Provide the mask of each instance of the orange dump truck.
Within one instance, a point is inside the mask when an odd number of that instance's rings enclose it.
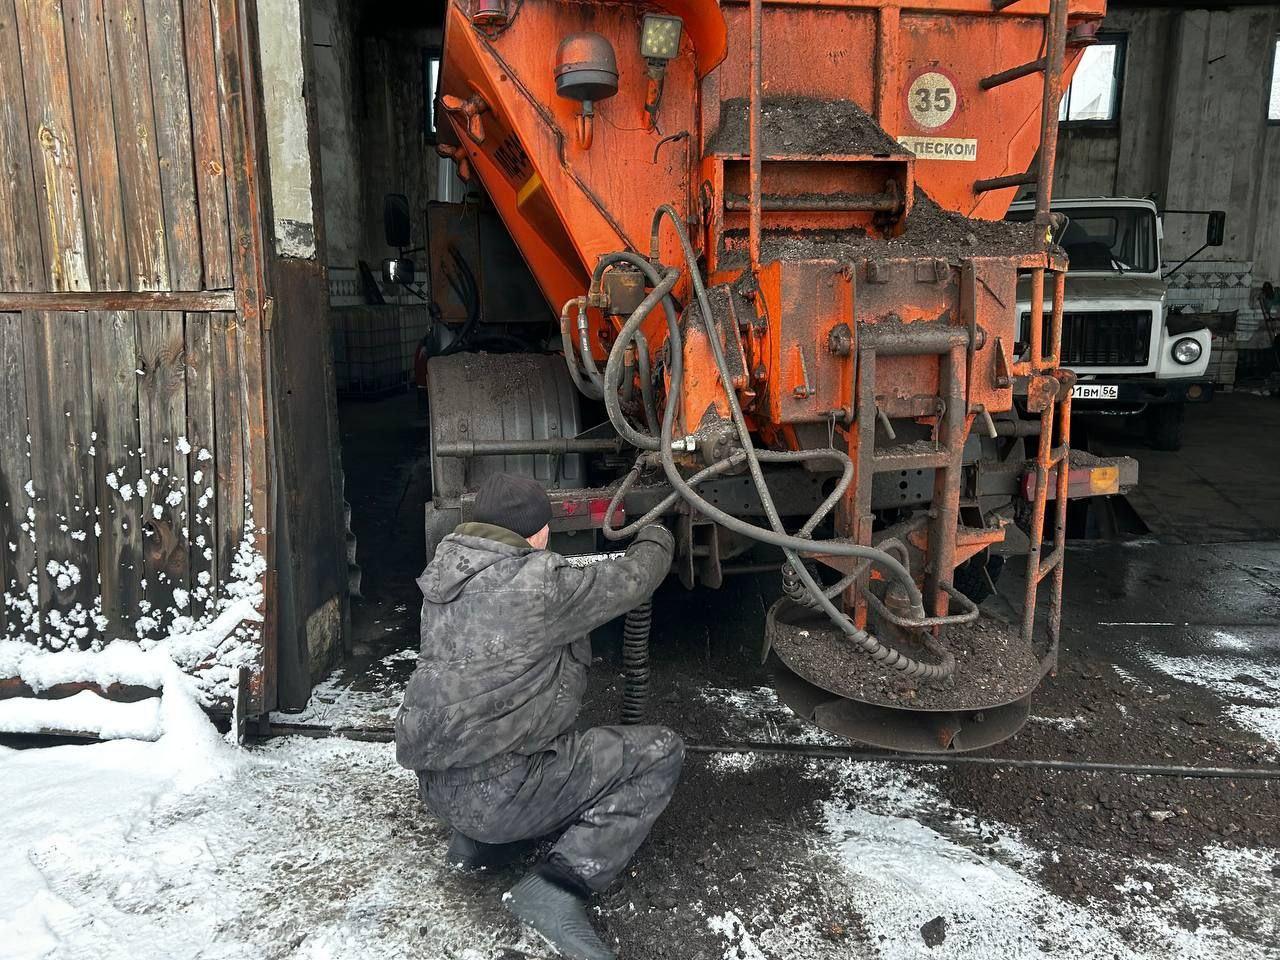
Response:
[[[1026,719],[1031,693],[1057,660],[1067,499],[1119,491],[1132,466],[1070,453],[1067,430],[1073,376],[1057,366],[1065,259],[1051,243],[1049,203],[1059,97],[1104,11],[1102,0],[756,0],[572,3],[561,0],[450,0],[440,84],[441,152],[488,195],[561,323],[543,353],[451,353],[427,364],[435,496],[428,508],[428,545],[468,514],[471,493],[488,471],[522,471],[542,478],[556,503],[553,528],[566,552],[590,553],[660,516],[678,532],[677,572],[687,585],[718,586],[733,558],[760,544],[776,557],[786,596],[769,611],[766,633],[782,699],[826,729],[881,746],[922,752],[979,748],[1012,735]],[[990,590],[988,555],[1016,529],[1027,554],[1023,612],[1000,618],[976,602]],[[1021,184],[1038,186],[1034,224],[1009,224],[1000,219]],[[643,623],[629,624],[627,658],[636,686],[644,681]],[[1018,329],[1018,277],[1030,277],[1032,325]]]

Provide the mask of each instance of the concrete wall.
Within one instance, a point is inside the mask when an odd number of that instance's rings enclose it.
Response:
[[[316,246],[307,113],[300,0],[261,0],[258,6],[258,29],[276,250],[279,255],[308,259],[316,256]]]
[[[1153,196],[1162,208],[1223,209],[1227,214],[1226,241],[1171,278],[1170,302],[1204,310],[1239,310],[1237,337],[1219,346],[1226,351],[1261,337],[1255,295],[1263,280],[1280,281],[1280,128],[1265,121],[1273,47],[1280,24],[1280,5],[1213,10],[1173,10],[1155,7],[1118,9],[1108,15],[1103,30],[1126,34],[1127,48],[1118,121],[1108,125],[1063,127],[1054,182],[1058,196]],[[1171,215],[1165,218],[1164,258],[1169,268],[1203,243],[1205,218]]]
[[[359,75],[359,61],[354,32],[355,11],[352,0],[310,0],[319,142],[323,183],[324,219],[329,265],[351,268],[362,254],[362,171],[360,141],[360,124],[355,96]]]
[[[309,0],[323,194],[330,305],[334,308],[333,341],[336,387],[343,394],[372,395],[402,386],[411,376],[414,349],[431,324],[424,303],[411,292],[380,283],[380,262],[395,252],[384,244],[383,203],[387,193],[403,193],[409,198],[413,232],[411,246],[425,245],[425,212],[436,185],[439,158],[425,128],[424,53],[440,43],[439,30],[398,27],[398,18],[386,19],[382,5],[353,0]],[[369,305],[358,265],[366,262],[387,304]],[[425,270],[426,256],[412,255]]]
[[[324,215],[330,272],[345,291],[360,259],[375,267],[392,252],[384,243],[382,223],[383,197],[388,193],[405,193],[413,210],[414,245],[424,243],[425,206],[433,198],[438,158],[424,128],[425,92],[423,61],[424,51],[440,44],[439,30],[388,28],[384,17],[374,16],[376,4],[367,18],[360,0],[309,0],[325,205]]]

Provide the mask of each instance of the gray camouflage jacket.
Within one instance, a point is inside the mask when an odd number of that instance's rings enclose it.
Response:
[[[656,588],[669,570],[673,549],[672,534],[656,523],[642,530],[623,557],[578,569],[554,552],[535,549],[515,533],[489,524],[464,523],[442,541],[418,581],[423,594],[420,655],[396,721],[397,761],[412,770],[451,770],[462,767],[490,768],[511,758],[538,753],[571,727],[579,708],[591,655],[588,632],[638,605]]]

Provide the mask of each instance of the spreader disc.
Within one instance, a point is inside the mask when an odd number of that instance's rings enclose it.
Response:
[[[972,624],[949,628],[943,639],[957,656],[955,678],[944,683],[932,683],[908,677],[875,663],[853,644],[822,614],[783,598],[770,608],[766,624],[778,694],[796,713],[832,733],[888,749],[908,752],[931,753],[972,750],[990,746],[1012,736],[1027,721],[1030,695],[1043,677],[1044,665],[1016,627],[984,615]],[[912,658],[931,659],[925,650],[902,650]]]

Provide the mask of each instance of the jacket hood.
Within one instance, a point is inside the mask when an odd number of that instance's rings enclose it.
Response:
[[[440,542],[434,557],[417,580],[419,586],[425,598],[436,603],[444,603],[455,600],[472,578],[497,563],[530,552],[533,548],[520,536],[504,528],[482,523],[463,523]]]

